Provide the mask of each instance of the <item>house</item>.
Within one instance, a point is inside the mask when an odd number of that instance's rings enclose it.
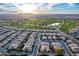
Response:
[[[42,36],[42,40],[47,39],[47,36]]]
[[[43,35],[45,35],[45,33],[40,34]]]
[[[32,49],[32,45],[28,43],[29,44],[24,45],[23,49],[21,50],[26,51],[31,51]]]
[[[57,39],[57,37],[56,36],[52,36],[53,39]]]
[[[68,40],[66,41],[68,44],[73,43],[73,40]]]
[[[40,51],[42,52],[47,51],[45,52],[49,51],[49,43],[47,42],[41,42],[40,47]]]
[[[53,37],[54,36],[58,35],[56,33],[52,33]]]
[[[77,44],[73,43],[67,45],[70,47],[70,48],[72,52],[79,52],[79,46]]]
[[[52,39],[52,36],[48,36],[48,39]]]
[[[57,48],[62,48],[59,42],[52,42],[51,45],[52,45],[54,50]]]
[[[77,56],[79,56],[79,53],[74,54]]]
[[[35,40],[36,34],[36,32],[33,32],[30,36],[28,40],[24,45],[23,49],[21,50],[26,51],[31,51],[32,49],[33,44]]]
[[[60,36],[61,39],[65,40],[65,37],[64,36]]]

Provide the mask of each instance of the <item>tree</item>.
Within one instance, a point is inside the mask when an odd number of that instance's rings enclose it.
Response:
[[[62,56],[63,54],[63,49],[59,48],[56,48],[55,51],[56,56]]]
[[[54,50],[52,45],[50,43],[49,48],[52,50]]]

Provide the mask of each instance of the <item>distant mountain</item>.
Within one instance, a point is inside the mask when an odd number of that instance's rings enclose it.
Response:
[[[79,14],[34,14],[28,13],[22,14],[24,13],[20,13],[18,14],[0,14],[0,20],[3,20],[1,21],[6,20],[13,20],[20,21],[25,19],[34,18],[47,18],[54,17],[62,19],[67,18],[75,19],[79,20]]]
[[[75,19],[79,19],[79,14],[42,14],[33,16],[31,17],[35,18],[47,18],[54,17],[62,19],[67,18]]]
[[[26,19],[27,19],[31,16],[33,15],[31,14],[24,14],[20,13],[18,14],[0,14],[0,20],[4,21],[4,20],[8,21],[6,20],[11,20],[20,21]]]

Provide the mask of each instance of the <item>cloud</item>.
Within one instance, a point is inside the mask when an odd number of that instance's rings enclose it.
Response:
[[[67,15],[67,13],[72,14],[79,14],[78,9],[79,11],[79,3],[0,3],[0,13],[13,13],[24,12],[28,13],[26,12],[35,13],[46,13],[59,14],[59,13],[64,14],[66,13]]]

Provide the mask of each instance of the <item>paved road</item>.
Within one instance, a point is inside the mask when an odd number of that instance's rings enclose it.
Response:
[[[71,56],[75,56],[73,54],[67,46],[63,40],[60,40],[61,44],[62,43],[65,50],[65,55],[68,56],[68,55]]]
[[[66,44],[63,40],[60,40],[60,44],[61,43],[65,50],[64,49],[65,53],[64,55],[69,56],[74,56],[74,55],[70,50]],[[63,32],[62,31],[63,35],[68,35],[66,34]],[[60,33],[62,32],[58,29]]]
[[[64,47],[64,54],[65,56],[69,56],[69,54],[68,54],[66,46],[62,40],[60,40],[60,42],[63,49]]]
[[[37,33],[37,36],[35,41],[35,45],[33,49],[32,56],[36,56],[38,53],[38,51],[40,43],[40,33]]]

